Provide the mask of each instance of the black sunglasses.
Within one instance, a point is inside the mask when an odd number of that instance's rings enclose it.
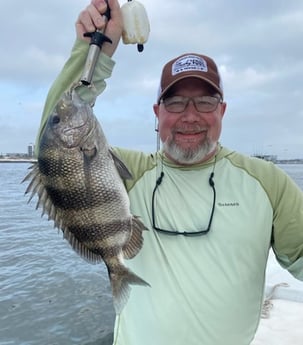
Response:
[[[152,194],[152,223],[153,229],[154,229],[158,232],[169,235],[174,235],[195,236],[204,235],[208,233],[210,231],[213,219],[214,211],[215,210],[216,196],[215,184],[213,179],[214,177],[214,172],[211,173],[209,179],[209,184],[213,191],[213,200],[212,207],[208,224],[207,229],[194,232],[181,231],[169,230],[162,229],[156,226],[155,221],[155,203],[154,201],[155,197],[155,193],[157,189],[162,182],[164,176],[164,172],[161,172],[160,177],[157,179],[155,187]]]

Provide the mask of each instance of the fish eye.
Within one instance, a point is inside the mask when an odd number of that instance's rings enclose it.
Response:
[[[60,121],[60,117],[56,115],[54,117],[53,115],[52,122],[54,124],[58,124]]]

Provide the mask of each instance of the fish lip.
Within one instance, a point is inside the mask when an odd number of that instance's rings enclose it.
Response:
[[[61,133],[62,137],[61,140],[66,144],[68,148],[72,148],[82,146],[87,140],[93,131],[94,130],[94,126],[93,121],[91,121],[89,116],[86,115],[77,120],[75,119],[71,119],[66,127],[62,129]]]
[[[81,129],[87,127],[87,128],[91,127],[89,126],[90,120],[89,122],[89,117],[85,114],[84,116],[83,114],[80,120],[81,121],[72,118],[69,122],[68,126],[65,128],[62,131],[64,135],[69,135],[70,131],[72,133],[76,131],[80,131]]]
[[[62,132],[61,141],[69,148],[73,148],[77,147],[82,146],[85,141],[86,143],[86,141],[93,129],[93,125],[91,129],[90,123],[89,121],[85,121],[82,125],[80,125],[72,127],[73,126],[63,129]]]
[[[80,126],[69,128],[67,128],[63,130],[63,134],[67,136],[73,135],[75,133],[73,132],[80,131],[85,125],[85,124]]]

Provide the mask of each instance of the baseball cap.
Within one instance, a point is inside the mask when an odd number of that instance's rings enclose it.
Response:
[[[158,94],[157,101],[158,103],[163,96],[174,84],[183,79],[190,77],[195,77],[205,81],[213,87],[221,96],[223,99],[223,88],[221,78],[216,64],[213,59],[207,56],[194,53],[188,53],[179,56],[170,61],[163,67]]]

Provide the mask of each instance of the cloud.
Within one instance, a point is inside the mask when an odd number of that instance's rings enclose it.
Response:
[[[303,68],[302,56],[303,18],[303,3],[296,1],[272,0],[263,1],[223,0],[208,1],[204,0],[140,0],[146,8],[150,20],[151,32],[143,53],[138,53],[135,46],[120,45],[114,57],[116,64],[112,76],[107,82],[107,88],[96,104],[95,111],[102,121],[112,144],[154,150],[154,117],[152,106],[155,101],[162,66],[170,59],[184,52],[199,52],[212,56],[219,66],[222,75],[226,100],[228,104],[221,141],[226,145],[246,153],[253,152],[257,147],[292,156],[302,155],[300,148],[303,144],[301,133],[303,116],[301,107]],[[44,101],[50,85],[60,71],[69,55],[75,39],[74,24],[79,13],[89,2],[85,0],[75,0],[29,1],[12,0],[0,2],[2,17],[0,23],[1,60],[0,69],[0,99],[2,106],[0,112],[1,129],[0,152],[15,150],[23,151],[29,142],[33,141],[38,128]],[[121,0],[121,5],[127,1]]]

